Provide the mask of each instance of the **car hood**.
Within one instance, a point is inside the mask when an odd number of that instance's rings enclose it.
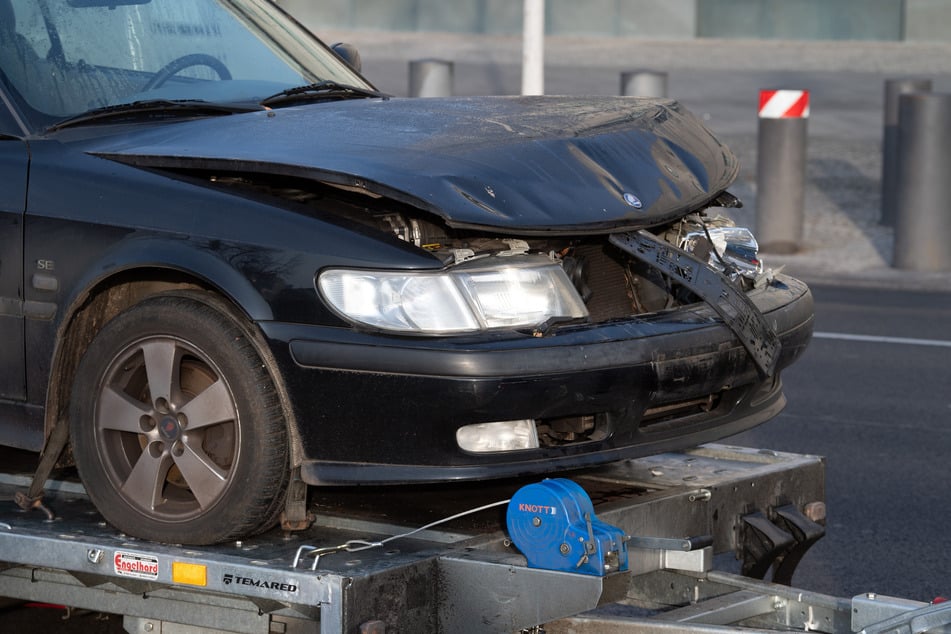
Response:
[[[481,98],[358,100],[315,104],[165,125],[101,141],[90,153],[129,164],[151,168],[226,170],[231,173],[278,174],[305,178],[399,200],[441,216],[451,226],[536,234],[566,231],[592,232],[645,227],[665,222],[705,206],[734,180],[738,168],[735,156],[691,114],[675,101],[622,97],[485,97]]]

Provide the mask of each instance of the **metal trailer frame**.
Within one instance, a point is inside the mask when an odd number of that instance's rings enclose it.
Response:
[[[527,567],[523,556],[509,542],[496,517],[465,518],[366,550],[352,553],[338,547],[350,540],[381,541],[424,523],[413,517],[337,504],[332,491],[314,502],[319,521],[307,531],[289,534],[276,531],[241,542],[200,548],[155,544],[126,536],[105,525],[75,482],[52,482],[46,497],[58,515],[53,521],[19,509],[11,500],[0,505],[0,596],[124,615],[126,631],[190,634],[198,632],[268,633],[495,632],[721,632],[736,622],[765,631],[790,628],[830,632],[913,632],[951,618],[951,609],[868,595],[846,601],[713,569],[714,561],[737,562],[746,575],[790,577],[799,558],[822,533],[824,514],[824,460],[818,457],[709,444],[692,450],[621,462],[572,475],[592,497],[598,517],[633,536],[629,542],[630,571],[601,577]],[[0,491],[9,492],[30,482],[27,475],[0,477]],[[447,489],[431,501],[443,505]],[[874,624],[899,623],[888,630]],[[471,490],[460,503],[471,504]]]
[[[563,619],[545,625],[546,634],[665,634],[676,633],[721,634],[736,632],[740,627],[745,634],[756,634],[781,631],[821,632],[831,634],[902,634],[951,632],[951,603],[930,604],[867,593],[850,599],[840,598],[713,570],[696,575],[680,571],[661,571],[637,580],[636,589],[621,602],[629,606],[654,606],[657,610],[645,609],[638,616],[585,614]]]

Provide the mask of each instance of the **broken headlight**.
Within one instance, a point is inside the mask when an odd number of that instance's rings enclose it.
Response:
[[[722,217],[718,217],[704,224],[684,222],[688,227],[696,225],[680,236],[679,246],[684,250],[706,260],[710,266],[733,278],[738,275],[751,280],[757,280],[764,272],[764,267],[758,252],[758,244],[750,229],[734,226],[731,221]]]
[[[351,322],[379,329],[407,333],[440,335],[503,328],[534,328],[555,320],[569,320],[588,316],[586,308],[560,265],[545,257],[510,258],[494,256],[479,259],[442,271],[390,271],[331,269],[320,272],[317,285],[322,296],[340,315]]]

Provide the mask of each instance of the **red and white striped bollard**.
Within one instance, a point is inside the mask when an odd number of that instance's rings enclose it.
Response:
[[[761,250],[768,253],[791,254],[800,250],[803,232],[807,126],[809,111],[809,92],[804,90],[762,90],[760,94],[758,136],[756,213],[756,231]]]

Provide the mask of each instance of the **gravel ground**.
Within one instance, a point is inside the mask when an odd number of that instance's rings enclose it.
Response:
[[[946,272],[912,272],[892,268],[894,230],[879,223],[881,211],[881,149],[879,141],[818,137],[809,137],[808,144],[803,234],[800,252],[793,255],[763,254],[769,266],[782,267],[809,282],[938,291],[951,291],[951,276]],[[747,203],[742,210],[731,210],[730,215],[740,224],[756,228],[756,136],[729,136],[726,141],[739,157],[744,167],[733,191]]]
[[[813,275],[854,275],[866,272],[881,272],[889,267],[893,248],[893,230],[879,224],[881,156],[878,143],[855,141],[849,143],[839,139],[809,138],[803,217],[803,235],[801,252],[795,255],[765,254],[766,259],[775,265],[782,264]],[[757,228],[756,197],[756,137],[752,136],[730,137],[726,139],[744,167],[733,190],[744,202],[744,208],[731,211],[730,215],[740,224]]]

